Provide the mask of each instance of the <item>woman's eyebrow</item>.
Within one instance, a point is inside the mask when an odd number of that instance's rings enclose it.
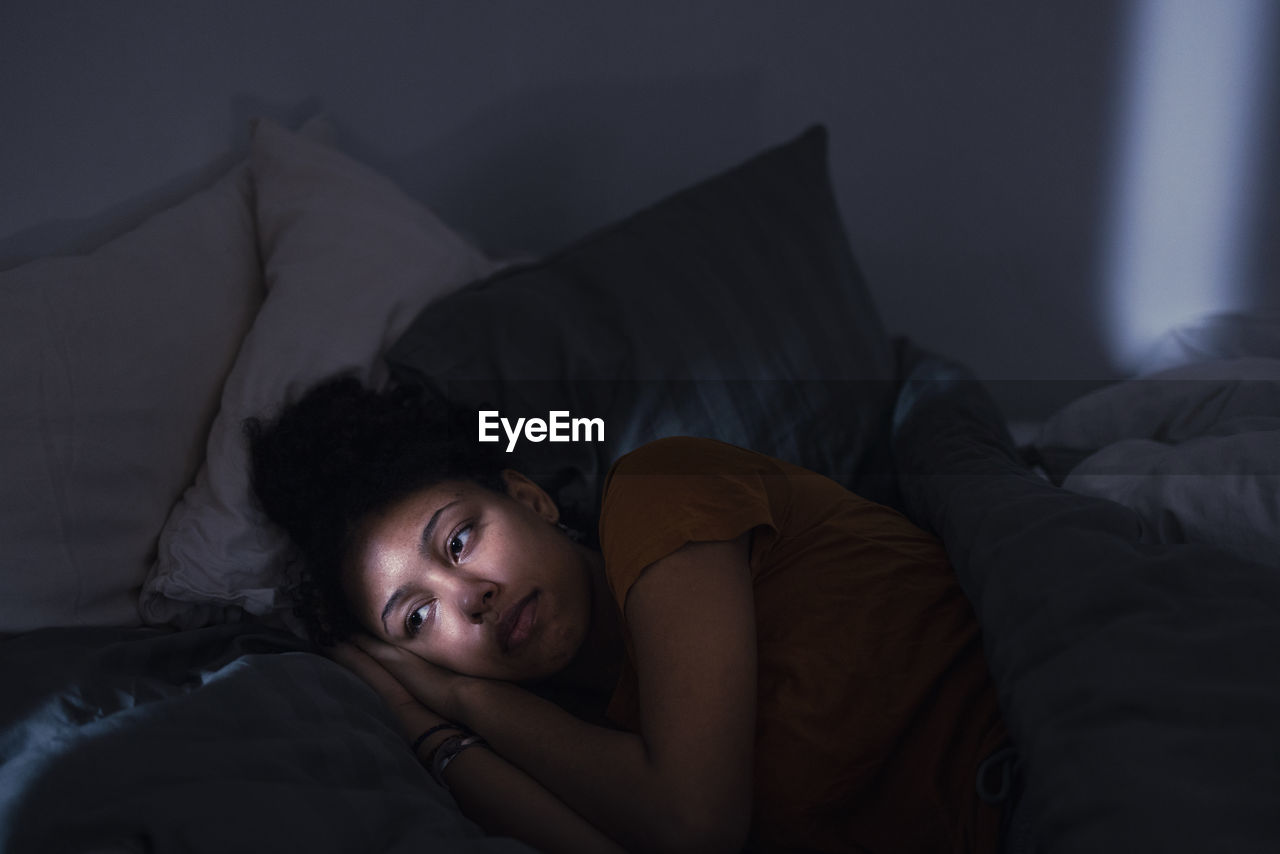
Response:
[[[429,553],[431,544],[438,521],[444,511],[457,504],[462,499],[456,499],[437,509],[428,522],[424,529],[419,545],[419,551],[424,557]]]
[[[387,625],[387,618],[397,603],[404,595],[406,591],[405,586],[401,586],[393,592],[385,605],[381,615],[381,620],[384,628],[384,632],[389,636],[391,634]]]
[[[456,499],[436,509],[424,529],[419,545],[419,553],[425,556],[429,553],[431,542],[440,517],[444,511],[458,503],[462,499]],[[401,585],[390,596],[381,613],[381,619],[386,635],[391,634],[387,625],[387,618],[400,600],[406,594],[407,585]]]

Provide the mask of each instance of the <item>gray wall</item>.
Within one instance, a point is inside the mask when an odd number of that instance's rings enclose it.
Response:
[[[248,117],[263,114],[291,122],[321,110],[335,121],[344,149],[384,171],[493,253],[546,251],[820,121],[831,128],[834,181],[852,242],[889,329],[963,360],[995,383],[997,394],[1014,417],[1041,416],[1079,390],[1065,379],[1098,382],[1126,370],[1107,336],[1107,248],[1113,240],[1119,145],[1135,43],[1131,3],[1003,0],[861,2],[530,0],[311,0],[196,2],[9,2],[0,7],[0,263],[85,246],[184,191],[246,148]],[[1217,308],[1275,307],[1280,260],[1269,236],[1280,232],[1280,161],[1269,153],[1280,139],[1275,88],[1258,96],[1263,153],[1250,180],[1257,197],[1246,220],[1240,287]],[[1155,0],[1199,7],[1212,16],[1209,0]],[[1273,15],[1266,21],[1268,45],[1276,45]],[[1214,58],[1188,55],[1190,69]]]

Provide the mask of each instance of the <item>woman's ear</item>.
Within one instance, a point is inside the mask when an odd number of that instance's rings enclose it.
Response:
[[[537,484],[522,474],[512,469],[506,469],[501,472],[508,496],[526,505],[541,517],[554,524],[559,521],[560,516],[558,508],[549,495]]]

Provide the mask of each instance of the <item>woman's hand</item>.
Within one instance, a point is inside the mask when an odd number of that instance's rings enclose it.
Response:
[[[352,671],[370,686],[386,703],[398,720],[404,737],[409,741],[431,726],[445,722],[443,718],[418,700],[398,679],[373,657],[355,644],[344,642],[327,649],[328,657]]]
[[[409,651],[387,643],[367,634],[359,634],[352,637],[353,642],[371,663],[396,682],[402,691],[421,704],[452,720],[458,720],[462,713],[458,696],[459,688],[472,679],[426,661]]]
[[[463,812],[491,833],[518,837],[540,850],[622,854],[622,849],[527,774],[490,749],[468,749],[449,765],[446,779]],[[447,696],[463,677],[367,635],[360,635],[329,650],[329,656],[361,677],[395,710],[408,741],[446,721],[425,706],[414,693],[421,693],[425,699]],[[429,757],[437,746],[457,732],[445,730],[419,746],[419,760]]]

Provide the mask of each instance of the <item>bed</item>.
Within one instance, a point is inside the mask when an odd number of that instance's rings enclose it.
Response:
[[[291,554],[251,500],[240,425],[332,373],[418,385],[459,411],[602,417],[603,441],[520,443],[511,460],[551,490],[574,525],[591,533],[607,463],[640,443],[666,435],[709,435],[809,466],[900,510],[941,537],[977,614],[1026,787],[1018,812],[1038,851],[1274,851],[1280,844],[1280,357],[1268,318],[1235,318],[1260,330],[1245,353],[1218,343],[1165,356],[1161,374],[1112,384],[1065,407],[1017,445],[999,408],[964,365],[885,331],[859,272],[829,185],[826,130],[818,126],[541,259],[490,259],[388,180],[334,148],[323,120],[295,130],[258,120],[247,157],[208,186],[86,255],[44,259],[0,273],[3,423],[0,552],[0,848],[7,851],[527,850],[514,840],[483,836],[409,755],[381,701],[353,675],[309,649],[290,610]],[[128,309],[144,303],[164,312],[162,325]]]

